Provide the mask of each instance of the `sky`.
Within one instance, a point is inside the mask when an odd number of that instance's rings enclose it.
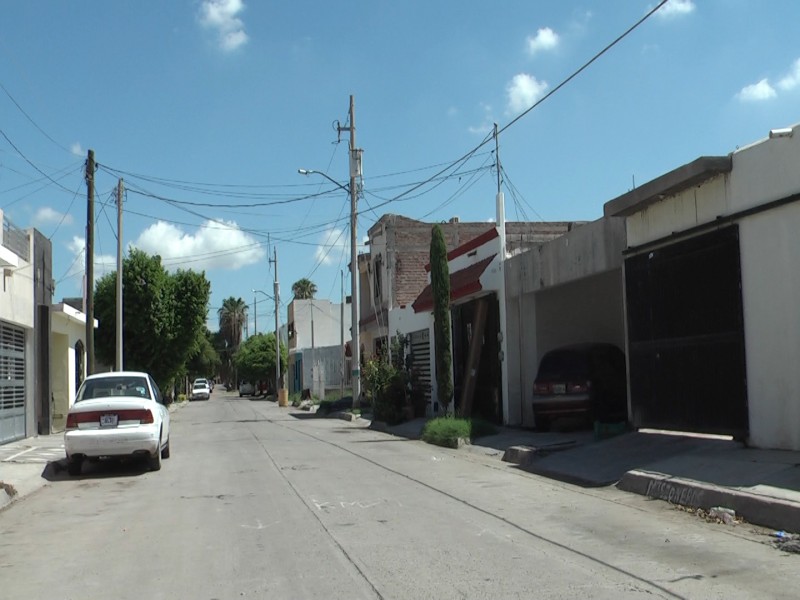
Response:
[[[604,203],[700,156],[724,155],[800,121],[800,48],[795,41],[800,5],[796,0],[668,0],[662,7],[657,0],[504,0],[488,3],[471,0],[338,1],[219,0],[28,2],[5,0],[0,21],[0,208],[16,227],[38,229],[52,241],[55,300],[82,295],[87,212],[84,172],[88,149],[95,152],[95,277],[116,269],[116,186],[124,179],[123,245],[161,256],[165,268],[202,270],[211,283],[208,327],[218,329],[217,310],[230,295],[251,304],[248,332],[274,324],[273,285],[276,253],[284,323],[293,283],[304,276],[317,284],[317,297],[341,302],[341,287],[349,294],[350,224],[348,132],[349,97],[354,96],[356,146],[363,150],[363,182],[356,219],[360,252],[369,228],[387,212],[427,221],[494,221],[498,154],[508,221],[594,220],[601,217]],[[299,175],[298,169],[319,170],[339,185],[318,174]],[[496,153],[493,124],[499,129]]]

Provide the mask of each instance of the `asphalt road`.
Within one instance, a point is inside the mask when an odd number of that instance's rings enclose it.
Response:
[[[172,456],[156,474],[137,464],[89,464],[79,479],[57,472],[45,488],[0,513],[0,598],[39,599],[303,599],[708,598],[797,598],[800,556],[783,554],[768,545],[766,533],[744,524],[734,527],[708,523],[659,501],[651,501],[610,488],[587,490],[537,477],[492,458],[446,449],[358,428],[346,421],[308,418],[272,404],[217,391],[209,402],[193,403],[172,414]]]

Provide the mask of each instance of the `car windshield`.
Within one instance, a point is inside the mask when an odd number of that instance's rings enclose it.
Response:
[[[90,399],[127,396],[133,396],[151,399],[145,376],[131,376],[123,376],[105,377],[85,380],[80,389],[76,398],[76,402]]]
[[[203,383],[195,383],[193,387],[193,389],[205,388],[207,384]]]

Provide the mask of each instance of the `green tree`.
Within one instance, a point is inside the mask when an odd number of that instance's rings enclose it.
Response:
[[[446,243],[441,227],[437,224],[432,227],[432,235],[430,247],[430,262],[431,284],[434,302],[433,312],[434,320],[434,332],[436,379],[438,398],[446,414],[453,395],[450,310],[450,285]]]
[[[248,308],[247,303],[241,298],[235,298],[232,296],[224,300],[222,306],[218,309],[219,329],[228,348],[231,348],[235,352],[241,342],[243,326],[247,320]]]
[[[292,286],[292,291],[295,299],[313,299],[317,291],[317,286],[310,280],[306,278],[302,278],[294,283]]]
[[[203,273],[181,270],[171,275],[162,267],[160,256],[153,256],[133,248],[123,262],[123,332],[125,369],[149,372],[161,386],[167,387],[186,364],[190,356],[197,352],[200,336],[204,327],[210,293],[210,284]],[[95,348],[99,359],[106,364],[114,364],[116,349],[116,284],[117,272],[112,272],[99,279],[95,289],[95,315],[99,322],[95,335]]]
[[[215,377],[218,373],[223,360],[214,346],[213,335],[206,327],[204,327],[199,339],[195,353],[189,359],[186,369],[190,378],[201,377]]]
[[[245,340],[234,355],[233,360],[240,378],[253,381],[260,380],[266,380],[274,382],[276,365],[275,361],[276,347],[275,333],[271,333],[254,335]],[[288,352],[285,344],[280,345],[280,372],[285,373],[288,362]],[[274,389],[278,389],[275,384]]]

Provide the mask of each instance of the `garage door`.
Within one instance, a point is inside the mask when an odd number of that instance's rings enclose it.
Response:
[[[0,444],[24,438],[25,433],[25,330],[0,322]]]
[[[637,427],[724,434],[745,438],[748,431],[748,420],[738,226],[732,226],[628,258],[625,262],[626,296],[629,346],[630,386],[633,422]]]

